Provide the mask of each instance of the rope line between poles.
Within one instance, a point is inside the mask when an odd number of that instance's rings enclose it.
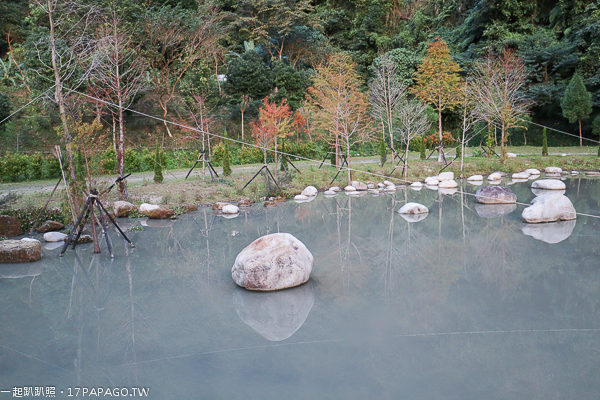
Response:
[[[112,107],[120,108],[143,116],[186,129],[233,142],[264,150],[264,147],[232,138],[226,137],[199,129],[194,127],[147,114],[128,107],[120,106],[109,101],[98,98],[78,91],[73,89],[66,89],[71,93],[75,93],[93,100],[103,103]],[[340,169],[348,170],[382,178],[394,180],[404,183],[410,184],[410,181],[399,178],[391,177],[381,174],[360,170],[346,166],[342,166]],[[277,151],[281,154],[314,163],[320,164],[320,161],[288,153]],[[600,219],[600,216],[575,212],[575,214]],[[476,194],[457,190],[456,193],[458,193],[472,196],[476,196]],[[532,204],[517,202],[511,204],[517,204],[529,207]],[[29,103],[30,104],[43,96],[45,92]],[[562,133],[566,133],[549,127],[547,127]],[[174,177],[176,176],[169,172]],[[272,153],[274,151],[269,149]]]

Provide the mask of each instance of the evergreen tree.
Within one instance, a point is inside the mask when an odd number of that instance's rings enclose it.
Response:
[[[232,173],[231,165],[232,163],[232,156],[229,148],[228,141],[226,138],[223,142],[223,154],[222,158],[223,170],[223,175],[226,176],[230,176]],[[227,133],[225,130],[224,135],[224,137],[227,138]]]
[[[456,159],[461,158],[462,154],[462,146],[463,145],[459,144],[456,149]]]
[[[156,144],[155,156],[154,175],[154,182],[157,183],[162,183],[164,179],[162,172],[162,165],[164,158],[162,155],[162,152],[160,148],[157,139]]]
[[[428,51],[424,58],[415,75],[415,84],[410,90],[419,99],[431,105],[438,113],[438,132],[440,147],[442,143],[442,111],[446,109],[452,109],[460,103],[460,99],[459,94],[462,83],[462,79],[459,74],[462,71],[458,64],[452,60],[447,43],[443,39],[436,37],[434,41],[429,44]],[[442,162],[442,153],[438,150],[438,162]]]
[[[600,135],[600,115],[599,115],[595,117],[592,124],[592,130],[593,134],[598,135]],[[600,157],[600,147],[599,145],[598,152],[598,157]]]
[[[543,141],[542,156],[548,156],[547,136],[546,132],[546,128],[543,128],[542,137],[543,137]]]
[[[565,91],[563,98],[561,100],[561,105],[563,116],[569,120],[569,123],[573,123],[578,120],[579,126],[580,146],[582,146],[582,140],[581,119],[588,119],[592,111],[591,93],[586,90],[584,82],[580,75],[575,73]]]
[[[426,158],[426,149],[425,142],[423,137],[421,137],[419,141],[420,145],[420,158],[421,160],[425,160]]]

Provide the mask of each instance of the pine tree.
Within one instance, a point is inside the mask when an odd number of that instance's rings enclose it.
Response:
[[[160,148],[157,139],[156,144],[155,156],[154,175],[154,182],[157,183],[162,183],[164,179],[162,172],[162,165],[164,158],[162,155],[162,152]]]
[[[223,175],[226,176],[230,176],[232,173],[231,165],[232,161],[232,158],[227,139],[226,138],[223,142],[223,154],[222,158],[223,168]],[[224,135],[224,137],[227,138],[227,133],[225,130]]]
[[[587,91],[584,82],[580,75],[576,73],[573,76],[569,84],[561,101],[561,105],[563,116],[569,120],[569,123],[573,123],[578,120],[579,126],[580,146],[582,146],[582,140],[581,119],[588,119],[592,111],[591,93]]]
[[[600,135],[600,115],[599,115],[595,117],[592,123],[592,133],[596,135]],[[598,152],[598,157],[600,157],[600,147],[599,145]]]
[[[546,128],[543,128],[542,137],[543,137],[543,141],[542,156],[548,156],[547,136],[546,132]]]
[[[422,63],[419,67],[414,79],[416,84],[409,90],[419,99],[431,105],[438,113],[438,133],[440,146],[442,142],[442,111],[446,109],[452,109],[460,103],[460,88],[462,84],[462,79],[458,73],[462,70],[457,63],[452,61],[449,49],[447,44],[443,39],[436,37],[434,41],[430,43],[427,53],[424,58]],[[442,162],[442,154],[440,150],[438,153],[438,162]]]
[[[419,143],[420,141],[420,158],[421,160],[425,160],[426,158],[426,149],[425,142],[423,137],[421,137]]]
[[[462,144],[459,144],[456,149],[456,159],[461,158],[462,154]]]

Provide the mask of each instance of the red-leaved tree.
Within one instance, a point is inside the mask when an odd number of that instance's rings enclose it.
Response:
[[[262,106],[259,112],[259,119],[255,121],[251,122],[252,135],[263,149],[264,155],[264,162],[267,163],[266,158],[267,148],[273,145],[275,146],[275,170],[277,170],[277,138],[291,135],[292,116],[289,106],[284,99],[278,104],[274,102],[270,102],[266,96],[262,101]]]

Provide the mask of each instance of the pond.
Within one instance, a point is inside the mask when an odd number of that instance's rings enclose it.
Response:
[[[1,266],[0,387],[0,399],[12,397],[17,388],[55,388],[57,398],[66,398],[92,390],[138,396],[137,388],[150,388],[148,399],[597,399],[600,395],[600,262],[600,219],[580,214],[576,221],[531,225],[521,222],[522,204],[504,216],[475,203],[473,196],[458,192],[447,196],[425,188],[420,191],[407,189],[381,196],[349,197],[343,193],[331,199],[320,195],[308,203],[285,202],[271,209],[256,204],[232,219],[216,216],[207,207],[168,221],[120,219],[121,226],[148,225],[144,230],[127,232],[136,246],[133,250],[114,232],[110,233],[116,256],[112,262],[103,243],[101,255],[92,255],[92,244],[82,245],[58,258],[60,250],[44,248],[41,263]],[[235,256],[255,238],[274,232],[289,232],[304,242],[316,260],[310,282],[297,288],[271,293],[250,292],[236,286],[230,275]],[[600,180],[567,178],[567,194],[578,212],[600,216]],[[396,212],[407,200],[422,203],[431,211],[422,221],[410,223]],[[528,203],[535,197],[527,182],[510,185],[520,202]],[[464,182],[462,190],[473,194],[477,187]]]

